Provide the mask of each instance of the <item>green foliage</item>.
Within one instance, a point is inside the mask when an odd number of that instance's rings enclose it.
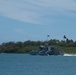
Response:
[[[40,48],[37,46],[26,46],[28,47],[24,47],[18,50],[17,52],[20,53],[26,53],[31,51],[32,50],[38,50]]]
[[[68,53],[73,54],[71,53],[75,54],[76,54],[76,47],[58,47],[58,49],[59,49],[65,52],[66,53]]]
[[[67,40],[60,40],[62,41],[55,39],[51,39],[48,41],[42,41],[44,42],[40,41],[30,41],[30,40],[23,42],[18,41],[20,42],[12,42],[2,43],[0,46],[0,53],[26,53],[32,50],[39,50],[39,46],[42,45],[46,45],[44,44],[48,42],[48,44],[54,46],[63,51],[66,53],[76,53],[76,41],[74,41],[71,39],[72,40],[68,39],[64,34],[64,37],[63,38]]]

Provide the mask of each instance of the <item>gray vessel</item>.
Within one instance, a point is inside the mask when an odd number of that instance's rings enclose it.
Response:
[[[32,55],[64,55],[64,52],[60,51],[61,50],[56,49],[52,46],[47,46],[49,45],[45,46],[40,46],[40,50],[33,50],[29,53]]]

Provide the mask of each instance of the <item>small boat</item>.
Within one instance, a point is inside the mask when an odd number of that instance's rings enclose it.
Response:
[[[33,50],[28,54],[34,55],[38,55],[39,51]]]

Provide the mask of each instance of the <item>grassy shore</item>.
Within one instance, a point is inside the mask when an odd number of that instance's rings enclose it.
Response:
[[[64,53],[71,54],[76,54],[76,47],[57,47],[58,49],[63,51]]]

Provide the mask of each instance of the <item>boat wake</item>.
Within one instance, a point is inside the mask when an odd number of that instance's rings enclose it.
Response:
[[[64,54],[64,56],[76,56],[76,54]]]

